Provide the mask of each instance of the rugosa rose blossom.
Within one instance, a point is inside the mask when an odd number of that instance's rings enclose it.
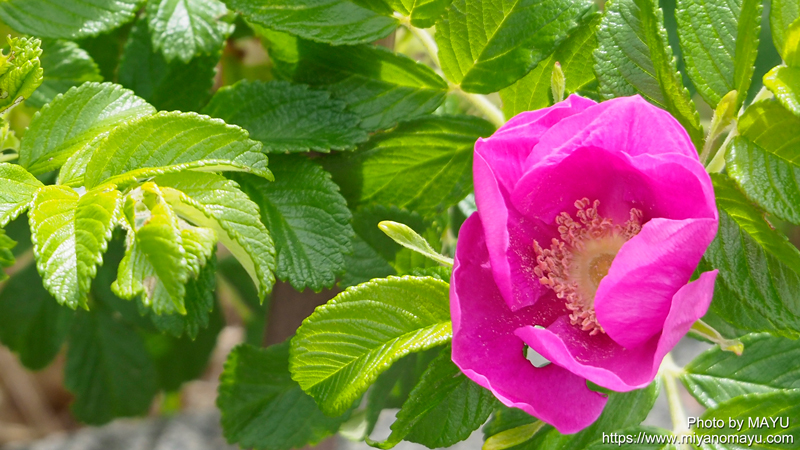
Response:
[[[453,361],[475,382],[488,389],[507,406],[519,408],[555,426],[562,433],[575,433],[598,419],[607,397],[587,388],[587,380],[619,392],[645,387],[654,380],[663,357],[707,310],[712,298],[716,271],[704,273],[696,281],[688,282],[700,259],[717,232],[718,218],[712,185],[685,130],[668,114],[636,96],[599,103],[574,95],[552,107],[516,116],[489,138],[476,142],[473,179],[478,210],[461,227],[451,282],[451,310],[453,325]],[[530,347],[552,363],[538,369],[523,355]]]

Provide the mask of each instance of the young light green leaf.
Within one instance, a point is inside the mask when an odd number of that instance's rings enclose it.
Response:
[[[35,174],[41,174],[59,168],[70,157],[86,149],[93,150],[92,143],[107,136],[110,132],[126,122],[155,113],[155,108],[136,96],[132,92],[112,83],[86,83],[56,98],[35,114],[21,142],[19,164]],[[81,181],[88,159],[84,159],[82,164],[70,165],[70,169],[64,169],[59,176],[61,183]],[[86,156],[91,157],[91,152]]]
[[[43,186],[41,182],[23,168],[18,165],[6,163],[0,163],[0,185],[2,185],[2,189],[0,189],[0,227],[3,227],[18,216],[28,208],[36,191]]]
[[[708,408],[713,408],[724,402],[745,394],[772,392],[779,390],[800,388],[800,382],[795,375],[800,369],[800,342],[793,340],[769,335],[765,333],[745,336],[741,340],[744,345],[744,351],[741,357],[714,346],[692,361],[685,369],[685,374],[681,377],[684,384],[696,399]]]
[[[397,420],[391,425],[392,433],[386,440],[372,445],[382,449],[392,448],[402,440],[419,443],[429,448],[444,448],[449,447],[465,439],[485,422],[497,403],[491,392],[476,384],[466,377],[451,360],[451,351],[448,347],[430,364],[397,414]]]
[[[800,16],[800,0],[772,0],[770,8],[770,26],[775,47],[779,52],[784,49],[787,38],[787,34],[793,22],[797,20]]]
[[[141,294],[143,304],[153,309],[156,314],[186,314],[185,301],[185,285],[192,275],[183,243],[180,223],[175,213],[166,202],[160,189],[153,182],[148,182],[131,192],[125,199],[123,210],[126,222],[123,224],[128,231],[125,256],[119,264],[117,280],[111,286],[114,294],[124,299],[132,300]]]
[[[798,185],[800,178],[800,117],[794,115],[785,109],[776,101],[770,100],[758,102],[750,106],[739,119],[738,129],[740,136],[735,138],[726,156],[727,170],[730,176],[735,179],[745,194],[769,212],[791,222],[800,224],[800,189]]]
[[[386,3],[395,10],[408,17],[412,25],[419,28],[428,28],[433,26],[438,19],[442,16],[452,0],[386,0]]]
[[[98,67],[86,51],[82,49],[74,42],[59,40],[47,40],[42,43],[43,52],[40,59],[44,75],[43,81],[37,90],[32,93],[25,103],[35,107],[41,107],[50,102],[59,94],[67,92],[71,87],[80,85],[85,82],[99,82],[103,80]]]
[[[522,112],[536,110],[552,105],[553,101],[550,95],[550,76],[553,66],[556,62],[560,64],[566,78],[565,83],[565,89],[567,93],[576,93],[596,80],[592,67],[594,62],[592,54],[597,47],[597,32],[602,16],[598,14],[593,14],[584,20],[584,23],[564,40],[550,56],[538,64],[531,72],[510,86],[500,91],[500,96],[503,102],[503,111],[506,117],[512,117]]]
[[[264,349],[248,345],[237,346],[229,356],[220,379],[219,396],[217,402],[222,414],[222,425],[226,439],[231,443],[236,443],[245,448],[253,448],[259,450],[287,450],[315,444],[338,430],[340,425],[348,418],[349,414],[338,417],[329,417],[321,412],[311,397],[304,393],[298,384],[291,379],[289,372],[289,343],[284,343]]]
[[[425,256],[443,265],[452,267],[453,263],[453,259],[446,257],[435,251],[425,239],[408,226],[404,224],[390,221],[383,221],[377,226],[387,235],[400,245]]]
[[[30,370],[39,370],[49,365],[60,351],[72,324],[74,312],[59,305],[43,287],[43,282],[33,264],[16,274],[0,287],[0,308],[3,312],[0,316],[0,341],[19,356],[20,361]]]
[[[155,369],[139,334],[119,317],[103,308],[97,308],[91,312],[79,311],[70,335],[70,345],[67,353],[64,385],[76,397],[71,409],[77,419],[89,424],[104,424],[115,418],[146,414],[157,390]]]
[[[579,17],[591,6],[591,2],[559,0],[455,0],[436,24],[436,41],[439,46],[439,58],[445,75],[465,91],[486,94],[500,90],[526,75],[537,63],[546,57],[577,23]]]
[[[333,97],[346,102],[349,110],[361,117],[361,127],[368,131],[390,128],[400,121],[407,121],[433,112],[444,100],[447,90],[447,83],[430,68],[405,56],[375,45],[345,46],[334,46],[313,42],[283,33],[256,27],[257,32],[267,38],[270,43],[269,53],[274,66],[273,70],[282,77],[330,91]]]
[[[12,38],[8,36],[7,41],[9,45],[8,54],[0,50],[0,113],[4,112],[31,96],[36,89],[40,86],[43,80],[43,71],[39,57],[42,52],[40,47],[41,43],[37,38]],[[0,2],[0,16],[2,16],[3,7],[9,2]]]
[[[606,11],[598,35],[599,46],[595,53],[595,71],[599,81],[601,94],[605,99],[639,94],[652,103],[670,112],[687,131],[698,149],[702,148],[703,133],[698,114],[676,68],[671,48],[668,44],[666,31],[663,26],[662,12],[654,0],[613,0],[606,4]]]
[[[336,184],[332,182],[328,173],[317,164],[303,157],[281,157],[274,166],[275,182],[268,183],[259,177],[244,175],[234,177],[242,189],[259,207],[261,220],[269,230],[275,242],[277,267],[276,274],[279,279],[288,280],[297,291],[308,287],[315,291],[334,286],[337,275],[343,272],[345,267],[345,255],[352,252],[351,239],[354,233],[350,224],[351,214]]]
[[[147,13],[151,35],[152,48],[162,53],[167,63],[177,58],[186,64],[197,55],[206,54],[216,54],[222,46],[227,35],[232,31],[231,26],[218,20],[222,16],[226,14],[227,10],[223,4],[216,0],[152,0],[147,3]]]
[[[237,184],[219,175],[206,173],[176,173],[158,177],[153,181],[161,187],[166,200],[179,216],[196,225],[214,230],[218,238],[243,266],[257,287],[262,300],[270,292],[275,280],[273,272],[275,268],[275,248],[270,234],[261,222],[258,206],[240,190]]]
[[[178,314],[166,315],[151,314],[151,318],[154,324],[160,331],[168,333],[177,338],[181,338],[185,335],[186,339],[192,341],[196,340],[203,330],[208,328],[211,322],[213,312],[216,301],[215,291],[216,287],[216,257],[214,256],[216,237],[212,230],[207,229],[195,228],[195,230],[204,230],[212,232],[213,238],[205,242],[211,246],[208,250],[208,255],[202,266],[197,268],[196,275],[186,283],[184,302],[187,314],[183,315]],[[183,228],[182,235],[184,247],[187,248],[187,259],[189,259],[189,252],[187,244],[186,228]],[[193,379],[189,377],[186,381]]]
[[[353,154],[342,154],[327,160],[326,164],[351,207],[376,203],[396,206],[413,210],[427,216],[437,214],[462,199],[472,190],[471,166],[474,143],[480,137],[489,136],[495,129],[490,123],[472,116],[436,116],[404,123],[390,132],[376,135]]]
[[[722,427],[693,427],[693,431],[702,438],[718,438],[720,443],[724,437],[728,444],[741,444],[733,448],[751,448],[759,450],[786,449],[800,449],[800,425],[796,418],[800,416],[800,389],[773,392],[742,395],[709,409],[701,416],[700,420],[711,420],[724,423]],[[741,426],[729,426],[733,423],[739,422]]]
[[[528,441],[544,427],[545,423],[540,421],[536,421],[498,432],[488,437],[484,443],[482,450],[506,450]]]
[[[94,36],[118,27],[134,18],[142,0],[94,0],[90,2],[82,0],[6,0],[0,3],[0,19],[16,31],[41,37],[73,40],[89,36]]]
[[[269,179],[273,177],[267,168],[267,158],[261,151],[261,144],[249,139],[246,131],[218,120],[192,113],[159,113],[129,121],[113,130],[99,146],[87,167],[85,181],[87,188],[103,183],[123,185],[160,174],[176,172],[190,169],[204,171],[222,171],[229,170],[250,172]]]
[[[796,293],[800,287],[800,251],[790,243],[786,237],[772,228],[763,216],[726,176],[712,176],[720,215],[719,232],[709,247],[700,266],[701,271],[716,268],[720,270],[711,309],[717,315],[741,329],[753,331],[767,331],[774,334],[795,339],[800,335],[800,307],[796,300]]]
[[[759,39],[761,16],[761,2],[756,0],[735,0],[731,2],[723,0],[679,0],[676,9],[679,36],[688,74],[700,94],[713,108],[728,91],[738,90],[737,107],[744,101],[752,78]]]
[[[243,14],[248,21],[261,26],[293,34],[303,38],[335,45],[368,43],[385,37],[397,27],[398,23],[396,19],[382,15],[351,0],[224,0],[228,7]]]
[[[292,378],[299,383],[305,392],[314,397],[320,407],[328,415],[338,415],[344,413],[356,399],[360,397],[382,372],[394,362],[407,354],[434,347],[450,341],[452,332],[449,315],[448,284],[432,278],[400,277],[372,281],[347,290],[317,310],[305,321],[292,340],[290,363]]]
[[[800,67],[777,66],[768,72],[763,79],[764,86],[768,88],[775,96],[782,106],[796,115],[800,117]]]
[[[215,68],[220,60],[221,47],[215,52],[197,55],[187,63],[178,59],[168,62],[163,54],[153,48],[146,16],[136,22],[124,47],[118,69],[119,83],[161,110],[199,111],[210,97],[216,72]]]
[[[29,216],[32,233],[33,249],[39,272],[43,279],[45,288],[55,297],[58,302],[74,309],[78,307],[88,308],[88,295],[94,278],[114,229],[121,204],[121,193],[114,189],[93,189],[80,196],[73,188],[62,186],[45,186],[36,191]]]
[[[244,80],[234,85],[220,89],[202,112],[242,127],[249,132],[252,139],[262,142],[266,151],[273,153],[343,150],[351,149],[357,144],[367,140],[367,133],[359,127],[359,117],[345,110],[347,106],[344,102],[330,98],[331,94],[325,91],[308,89],[307,86],[291,84],[286,82],[252,82]]]

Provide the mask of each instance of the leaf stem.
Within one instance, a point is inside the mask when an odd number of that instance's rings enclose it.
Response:
[[[730,144],[734,137],[738,136],[738,131],[736,126],[734,126],[717,152],[710,162],[707,164],[706,169],[708,173],[717,173],[721,171],[725,166],[725,157],[728,148]]]
[[[677,378],[683,373],[683,369],[677,366],[670,352],[665,356],[660,369],[660,373],[664,386],[667,397],[670,413],[673,425],[673,433],[677,434],[681,434],[689,431],[687,424],[687,417],[681,401],[677,383]]]
[[[450,84],[450,91],[458,94],[474,106],[494,125],[499,128],[506,122],[505,117],[502,111],[484,95],[470,93],[464,92],[458,85]],[[420,41],[436,68],[441,68],[438,56],[438,47],[433,37],[429,34],[427,30],[418,28],[411,25],[409,18],[397,13],[393,16],[397,18],[401,25],[407,29]]]
[[[721,335],[718,331],[706,323],[699,319],[692,326],[691,331],[708,340],[718,345],[721,350],[735,353],[737,356],[741,356],[744,350],[744,344],[738,339],[727,339]]]
[[[19,158],[19,154],[15,152],[14,153],[4,154],[0,154],[0,163],[9,162],[9,161],[13,161]]]

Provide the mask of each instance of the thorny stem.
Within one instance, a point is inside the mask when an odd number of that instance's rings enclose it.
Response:
[[[468,93],[463,91],[456,85],[450,84],[450,91],[458,94],[468,101],[486,116],[489,121],[498,128],[506,122],[505,117],[501,110],[484,95]],[[421,43],[434,64],[437,68],[441,68],[438,56],[438,47],[433,37],[429,34],[427,30],[418,28],[411,25],[410,19],[396,12],[395,16],[403,27],[409,30]]]
[[[663,361],[659,372],[662,379],[667,397],[670,413],[673,425],[673,433],[679,435],[690,431],[687,426],[687,417],[680,398],[680,393],[678,388],[677,379],[683,372],[682,368],[676,365],[670,352],[665,357]]]

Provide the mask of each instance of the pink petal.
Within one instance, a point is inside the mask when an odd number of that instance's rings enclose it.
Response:
[[[640,233],[624,244],[614,260],[606,277],[600,282],[595,298],[595,307],[597,319],[608,335],[616,342],[626,348],[633,348],[644,343],[661,331],[670,309],[674,293],[688,282],[705,250],[716,234],[717,222],[714,218],[675,220],[656,218],[646,223]]]
[[[481,221],[474,215],[463,224],[460,232],[451,284],[451,315],[453,323],[452,357],[455,364],[472,380],[491,391],[505,405],[518,408],[554,426],[562,433],[574,433],[586,427],[599,417],[607,399],[588,389],[583,378],[555,365],[539,368],[534,367],[523,355],[524,346],[522,340],[514,335],[514,329],[533,324],[547,325],[560,315],[566,314],[563,304],[552,296],[545,297],[532,308],[526,308],[512,313],[507,307],[493,280]]]
[[[627,153],[632,156],[643,154],[656,155],[666,153],[677,153],[697,160],[699,155],[684,128],[667,112],[658,108],[637,96],[616,98],[588,108],[580,114],[575,115],[561,121],[541,136],[539,143],[526,160],[526,168],[531,168],[548,156],[555,153],[566,155],[578,148],[587,147],[596,147],[611,151]]]
[[[696,280],[684,286],[675,294],[661,335],[655,336],[642,345],[631,349],[624,348],[603,335],[592,336],[569,323],[567,317],[562,317],[546,329],[527,326],[517,329],[515,333],[532,348],[553,363],[606,388],[622,392],[645,387],[653,381],[664,357],[689,330],[694,322],[705,314],[712,300],[717,271],[704,273]]]
[[[475,147],[474,180],[476,201],[484,226],[495,279],[509,307],[514,310],[531,305],[545,292],[545,288],[534,278],[529,276],[536,262],[532,257],[532,243],[534,239],[549,241],[553,236],[550,228],[536,221],[524,221],[507,200],[511,191],[522,173],[522,166],[528,154],[538,141],[539,136],[564,118],[577,113],[595,104],[593,101],[573,95],[566,100],[550,108],[521,114],[513,118],[488,139],[480,139]]]

